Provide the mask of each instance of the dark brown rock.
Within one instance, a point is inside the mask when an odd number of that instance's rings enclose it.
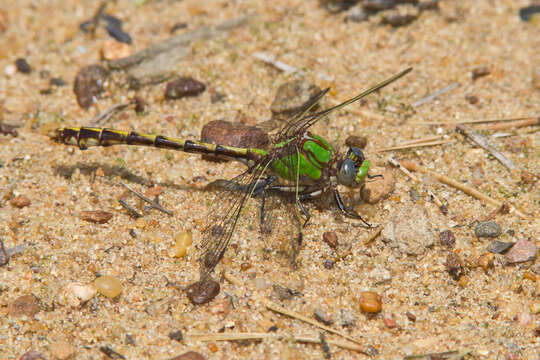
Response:
[[[186,290],[187,295],[191,302],[196,305],[199,305],[207,303],[214,299],[219,293],[220,289],[219,283],[210,278],[208,278],[201,281],[196,282],[190,285]]]
[[[206,86],[201,82],[190,77],[180,77],[167,83],[165,94],[165,99],[178,99],[186,97],[196,96],[205,91]]]
[[[332,248],[333,249],[337,248],[338,244],[338,238],[335,232],[326,232],[324,233],[323,234],[323,241],[328,244],[328,246]]]
[[[364,149],[367,143],[367,138],[362,136],[351,135],[350,137],[349,135],[345,141],[346,146],[351,147],[356,147],[360,149]]]
[[[447,270],[454,280],[459,280],[464,274],[464,266],[463,262],[460,257],[456,253],[452,251],[453,252],[449,252],[447,258],[446,262],[446,266]]]
[[[15,65],[16,67],[18,72],[26,74],[28,74],[32,71],[31,67],[28,63],[26,59],[22,58],[18,58],[17,60],[16,58]]]
[[[488,67],[482,66],[483,67],[478,67],[473,69],[471,72],[471,76],[473,80],[475,80],[481,77],[482,77],[486,76],[490,74],[490,71]]]
[[[108,75],[108,71],[103,67],[99,65],[90,65],[80,69],[76,77],[74,85],[74,90],[79,106],[85,109],[89,108],[94,103],[96,99],[104,90],[104,84]]]
[[[262,130],[253,126],[249,126],[239,123],[233,123],[222,120],[216,120],[208,123],[204,126],[201,132],[201,141],[216,144],[238,147],[250,147],[266,149],[270,143],[270,137]]]
[[[455,245],[455,241],[456,243],[455,237],[452,231],[450,230],[447,230],[440,232],[439,236],[442,244],[450,248],[453,248]]]

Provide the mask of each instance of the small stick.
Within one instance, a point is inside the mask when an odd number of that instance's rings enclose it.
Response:
[[[423,173],[428,174],[434,177],[439,181],[443,183],[456,188],[464,192],[469,195],[501,208],[503,203],[499,201],[495,200],[472,188],[464,185],[453,179],[435,172],[415,163],[411,161],[403,161],[401,164],[406,168],[411,171],[419,171]],[[512,209],[517,215],[523,219],[528,220],[528,217],[522,213],[514,207]]]
[[[131,216],[135,218],[139,218],[143,216],[137,212],[134,208],[129,205],[124,201],[122,199],[118,199],[119,203],[129,212]]]
[[[491,130],[504,130],[518,128],[528,126],[540,125],[540,117],[536,118],[532,118],[521,120],[496,124],[491,124],[485,125],[481,127],[482,129]]]
[[[171,216],[173,215],[173,212],[164,208],[158,203],[146,197],[140,193],[131,188],[126,184],[124,183],[119,183],[123,186],[138,197],[149,204],[150,204],[151,208],[154,208],[163,212]]]
[[[225,271],[223,274],[224,278],[232,284],[237,286],[241,286],[242,284],[242,283],[239,279],[235,277],[231,274]]]
[[[408,145],[421,143],[438,140],[442,138],[442,136],[429,136],[431,137],[426,137],[424,138],[411,140],[403,142],[402,145]]]
[[[280,334],[258,333],[219,333],[215,334],[211,333],[194,333],[188,335],[190,336],[197,337],[197,340],[205,342],[224,341],[234,341],[257,340],[267,339],[290,340],[297,342],[321,344],[320,338],[318,338],[303,336],[295,336]],[[366,351],[361,347],[356,345],[350,344],[335,340],[327,339],[326,342],[331,345],[339,347],[344,349],[356,351],[364,353]]]
[[[518,117],[520,118],[500,119],[480,119],[474,120],[454,121],[426,122],[422,121],[416,122],[409,122],[409,124],[430,125],[448,125],[471,124],[483,123],[498,122],[503,122],[520,120],[524,120],[533,119],[530,117]]]
[[[129,106],[134,104],[134,101],[131,101],[127,103],[120,103],[113,105],[99,114],[90,121],[90,126],[94,126],[98,125],[103,122],[107,121],[114,113],[120,111]]]
[[[489,142],[489,140],[482,135],[465,126],[461,124],[455,128],[464,135],[469,138],[491,154],[502,164],[510,170],[514,170],[516,167],[511,160],[507,159],[504,155],[494,148]]]
[[[361,342],[351,337],[344,333],[329,327],[321,324],[317,321],[280,306],[265,298],[261,298],[260,300],[268,309],[308,323],[315,326],[332,333],[336,334],[353,342],[361,345]]]
[[[431,101],[447,92],[452,90],[458,87],[460,85],[457,83],[453,83],[449,85],[429,95],[428,95],[412,104],[413,107],[418,107],[425,104],[426,103]]]
[[[411,180],[415,181],[417,183],[422,183],[422,181],[411,173],[396,160],[391,157],[388,158],[389,163],[396,167],[405,174],[411,178]],[[444,203],[431,191],[427,190],[428,194],[439,208],[444,215],[448,215],[448,209]]]
[[[304,74],[304,71],[300,70],[295,67],[291,66],[276,59],[273,55],[261,52],[257,52],[252,54],[253,57],[266,63],[270,64],[280,70],[287,74],[294,73]],[[322,74],[316,74],[316,76],[324,80],[329,81],[333,81],[332,78]]]
[[[95,35],[95,32],[103,15],[106,8],[108,4],[107,0],[103,1],[102,2],[91,20],[88,28],[88,32],[93,36]]]
[[[419,147],[432,146],[446,144],[456,142],[453,140],[439,140],[441,141],[436,141],[428,142],[413,144],[404,145],[404,144],[386,148],[376,149],[375,152],[382,152],[407,149]]]

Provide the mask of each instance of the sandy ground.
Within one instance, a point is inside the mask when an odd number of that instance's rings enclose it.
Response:
[[[485,255],[489,240],[474,236],[475,221],[483,220],[496,208],[421,174],[426,183],[418,186],[395,170],[396,186],[391,196],[374,205],[361,205],[360,210],[374,224],[385,224],[393,215],[419,205],[425,208],[432,224],[434,245],[411,257],[377,239],[366,245],[361,242],[371,234],[324,203],[309,207],[313,218],[305,230],[305,245],[299,254],[300,268],[294,273],[286,259],[272,248],[272,238],[262,240],[250,215],[240,224],[231,248],[216,270],[222,292],[210,304],[194,307],[180,289],[198,278],[197,247],[192,245],[185,258],[169,256],[176,234],[192,230],[196,245],[213,195],[202,188],[211,180],[231,177],[243,170],[240,164],[208,162],[195,155],[132,147],[94,148],[85,152],[53,143],[43,132],[50,124],[85,125],[98,113],[135,94],[120,83],[110,84],[102,98],[87,111],[77,106],[72,85],[79,68],[99,61],[99,50],[110,37],[100,28],[93,39],[79,30],[78,25],[92,16],[97,6],[95,1],[21,1],[0,4],[0,21],[7,27],[0,37],[0,120],[18,126],[19,136],[0,135],[0,237],[8,248],[27,242],[30,246],[0,269],[0,359],[18,359],[29,350],[39,351],[47,358],[108,359],[98,348],[106,345],[129,359],[168,359],[193,349],[209,359],[323,358],[322,346],[274,339],[257,342],[201,342],[191,333],[264,332],[276,324],[278,333],[319,338],[320,329],[268,310],[258,299],[267,298],[311,318],[315,309],[323,309],[335,320],[332,326],[378,351],[377,359],[399,359],[406,355],[470,349],[469,359],[538,359],[540,285],[538,260],[507,265],[504,255],[494,255],[493,267],[475,268],[476,259]],[[316,1],[150,1],[135,7],[134,1],[118,0],[106,10],[124,21],[124,28],[133,38],[132,53],[168,37],[173,24],[186,22],[185,32],[247,14],[249,24],[214,39],[193,43],[190,56],[178,64],[177,74],[194,77],[227,97],[222,102],[210,103],[210,90],[197,97],[173,101],[163,101],[164,84],[145,87],[137,93],[149,103],[148,113],[140,116],[129,110],[104,125],[197,139],[204,124],[215,119],[240,120],[250,125],[270,117],[269,108],[278,86],[299,76],[285,73],[252,57],[255,52],[267,52],[286,64],[302,69],[315,84],[333,89],[323,104],[332,106],[406,67],[415,67],[406,78],[332,116],[312,129],[345,150],[343,141],[350,133],[368,137],[367,153],[377,174],[385,169],[387,154],[375,150],[438,134],[455,141],[446,145],[394,152],[395,158],[412,160],[477,189],[495,199],[508,202],[530,216],[526,221],[513,213],[494,216],[504,231],[498,241],[530,240],[540,246],[540,195],[537,183],[523,184],[521,171],[540,174],[540,135],[531,127],[510,131],[511,136],[494,139],[500,150],[517,165],[512,173],[485,152],[455,132],[452,125],[423,125],[417,123],[539,116],[540,90],[533,86],[532,72],[540,65],[540,27],[520,20],[516,14],[529,1],[442,1],[440,12],[426,11],[410,26],[395,28],[379,25],[375,18],[361,23],[343,22],[344,14],[330,14]],[[153,210],[135,222],[116,201],[125,191],[118,182],[126,182],[143,193],[154,183],[165,189],[160,201],[174,216]],[[97,274],[115,276],[123,282],[122,294],[114,300],[98,295],[82,306],[69,306],[62,296],[71,283],[92,284]],[[446,270],[447,249],[439,242],[438,231],[451,229],[457,238],[455,250],[467,265],[464,276],[456,282]],[[363,290],[380,293],[384,309],[372,316],[359,310],[358,296]],[[32,294],[39,299],[39,313],[17,316],[9,308],[17,298]],[[80,219],[81,211],[104,210],[115,215],[105,224],[93,224]],[[415,109],[406,107],[428,94],[456,82],[459,87]],[[52,94],[41,94],[50,80],[39,77],[42,69],[66,80],[67,86],[53,88]],[[275,296],[274,283],[300,291],[303,296],[281,301]],[[9,68],[19,56],[26,58],[34,70],[29,74],[11,73]],[[367,356],[330,345],[333,359],[363,358]],[[448,203],[449,213],[445,217],[429,199],[428,189]],[[326,231],[336,232],[340,246],[332,250],[321,238]],[[341,327],[340,311],[345,310],[358,318],[354,326]],[[323,262],[350,249],[352,254],[328,270]],[[9,203],[18,194],[30,198],[30,205],[19,209]],[[487,66],[490,75],[472,81],[471,70]],[[358,191],[345,191],[347,203],[358,202]],[[169,332],[183,330],[184,341],[170,340]],[[142,211],[142,205],[131,195],[125,199]],[[421,197],[414,206],[410,193],[413,188]],[[223,271],[239,281],[235,284],[222,278]],[[471,105],[465,95],[476,95],[478,102]],[[129,234],[131,228],[139,235],[136,239]],[[326,339],[340,339],[329,333]]]

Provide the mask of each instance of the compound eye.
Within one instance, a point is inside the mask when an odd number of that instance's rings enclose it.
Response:
[[[338,181],[342,184],[346,186],[350,186],[351,187],[356,185],[355,180],[356,173],[356,169],[355,162],[348,158],[342,162],[338,175]]]
[[[346,157],[346,158],[351,159],[357,164],[359,165],[362,164],[365,159],[365,157],[361,149],[360,149],[356,147],[351,147],[348,151]]]

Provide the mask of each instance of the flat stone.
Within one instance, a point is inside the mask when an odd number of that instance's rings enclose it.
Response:
[[[489,242],[489,244],[486,250],[491,253],[500,254],[505,252],[512,247],[515,243],[511,242],[504,242],[496,240]]]
[[[25,315],[31,317],[37,314],[41,310],[40,305],[40,300],[35,296],[31,294],[21,296],[13,301],[8,307],[8,311],[9,315],[14,316],[21,316]]]
[[[219,283],[214,280],[210,278],[204,279],[206,280],[196,282],[190,285],[186,290],[187,295],[191,302],[196,305],[199,305],[207,303],[214,299],[220,292],[220,287]]]
[[[510,249],[506,255],[506,260],[510,263],[519,263],[534,260],[536,256],[537,251],[537,247],[534,242],[522,239],[515,243],[515,245]]]
[[[271,107],[272,114],[289,114],[299,110],[309,101],[314,97],[320,93],[321,89],[317,86],[303,79],[295,80],[282,84],[278,89]]]
[[[321,309],[317,309],[314,311],[314,315],[316,319],[326,325],[331,325],[333,322],[333,320],[330,315]]]
[[[420,255],[424,253],[426,248],[433,246],[436,235],[433,229],[431,222],[428,217],[427,212],[423,206],[415,205],[402,205],[394,211],[390,219],[381,233],[381,240],[401,252],[410,255]]]
[[[270,143],[270,139],[267,133],[257,127],[245,125],[237,122],[233,123],[223,120],[216,120],[208,123],[204,126],[201,132],[201,141],[203,142],[238,147],[252,147],[266,149]]]

